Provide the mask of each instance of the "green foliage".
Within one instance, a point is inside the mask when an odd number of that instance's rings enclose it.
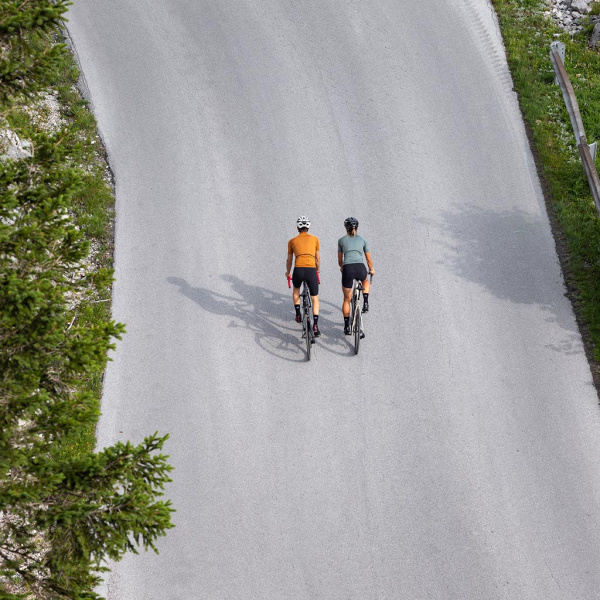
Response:
[[[74,196],[82,189],[82,172],[69,164],[70,149],[75,143],[67,130],[58,135],[37,134],[32,137],[34,151],[32,158],[0,161],[0,289],[0,511],[11,516],[0,527],[0,557],[3,563],[2,575],[16,577],[39,598],[92,598],[103,558],[119,559],[127,550],[135,550],[134,542],[153,549],[154,540],[170,527],[170,503],[157,500],[171,470],[160,450],[166,438],[148,437],[142,445],[118,444],[99,453],[88,451],[74,455],[64,451],[63,444],[84,427],[94,427],[98,417],[98,402],[81,382],[104,371],[108,349],[123,332],[123,326],[110,321],[91,324],[85,316],[112,281],[110,271],[85,268],[89,245],[81,231],[74,225],[69,210]]]
[[[68,3],[60,0],[21,0],[14,2],[0,1],[0,115],[0,128],[9,127],[31,142],[31,156],[12,161],[0,155],[0,599],[93,599],[106,559],[118,560],[127,552],[155,548],[155,541],[171,527],[171,503],[161,499],[171,468],[161,451],[167,436],[152,435],[136,446],[123,442],[95,453],[93,436],[99,415],[99,395],[108,352],[125,331],[123,326],[111,320],[108,306],[113,271],[101,267],[108,262],[112,242],[109,224],[112,201],[102,166],[94,162],[93,142],[97,141],[94,121],[72,88],[77,72],[63,45],[49,43]],[[72,112],[71,126],[59,133],[41,133],[18,104],[51,83]],[[97,252],[90,258],[89,237],[94,236]]]
[[[566,46],[565,65],[576,94],[588,140],[600,140],[600,98],[597,92],[600,85],[600,54],[587,47],[590,26],[581,34],[571,37],[544,15],[549,5],[539,0],[492,0],[500,23],[509,64],[523,115],[533,140],[539,168],[548,189],[553,213],[561,230],[558,235],[566,250],[563,262],[565,275],[578,316],[588,334],[587,342],[593,346],[595,359],[600,361],[600,223],[580,160],[570,122],[559,87],[553,83],[554,74],[549,55],[551,41],[562,40]],[[598,373],[598,366],[593,366],[594,372]]]
[[[22,94],[31,96],[47,86],[55,75],[64,49],[64,45],[48,45],[46,36],[57,29],[65,12],[71,3],[69,0],[0,0],[0,103],[4,104],[10,99]]]
[[[0,200],[0,368],[1,375],[0,404],[8,409],[0,413],[0,455],[10,456],[13,440],[2,435],[21,422],[35,420],[26,443],[38,452],[47,452],[53,437],[80,423],[95,418],[95,411],[90,412],[85,402],[79,403],[74,399],[72,412],[57,421],[56,405],[61,413],[62,400],[61,392],[75,387],[83,374],[103,369],[110,338],[119,336],[124,328],[109,322],[91,328],[68,303],[86,304],[93,300],[98,291],[110,283],[110,272],[86,273],[84,261],[88,253],[88,242],[73,224],[68,212],[71,198],[82,185],[78,171],[67,164],[68,157],[63,139],[38,133],[33,139],[35,154],[31,159],[1,162],[0,167],[0,189],[4,190]]]
[[[0,549],[4,573],[12,576],[16,573],[27,590],[34,593],[36,598],[98,598],[93,589],[100,581],[99,575],[107,569],[101,564],[106,557],[117,560],[127,551],[137,552],[136,544],[155,549],[153,541],[170,527],[170,503],[156,501],[157,489],[162,489],[170,469],[164,456],[158,454],[166,438],[159,438],[154,434],[137,447],[120,443],[97,454],[92,453],[73,459],[54,460],[49,456],[34,459],[30,467],[22,469],[21,475],[10,487],[0,508],[10,512],[12,518],[3,528],[3,540]]]

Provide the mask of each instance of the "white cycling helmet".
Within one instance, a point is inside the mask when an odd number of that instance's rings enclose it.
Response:
[[[301,216],[297,218],[297,227],[300,228],[309,228],[311,224],[309,218],[305,216]]]

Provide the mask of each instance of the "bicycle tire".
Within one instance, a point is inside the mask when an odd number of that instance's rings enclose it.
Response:
[[[311,311],[312,305],[309,292],[307,288],[306,283],[304,283],[304,303],[303,301],[304,318],[305,336],[307,357],[307,361],[310,361],[311,357],[311,352],[313,341],[313,332],[311,328]]]
[[[357,305],[356,298],[356,282],[353,282],[351,301],[350,324],[352,332],[353,331],[355,323]]]
[[[359,351],[360,342],[361,336],[362,322],[360,306],[358,306],[356,315],[354,331],[354,350],[356,356]]]
[[[310,324],[310,320],[307,312],[304,319],[305,336],[307,359],[310,362],[311,354],[311,345],[312,347],[311,339]]]

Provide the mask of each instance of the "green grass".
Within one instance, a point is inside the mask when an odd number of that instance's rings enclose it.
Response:
[[[549,6],[539,0],[493,0],[504,40],[510,69],[545,191],[566,281],[584,337],[596,382],[600,357],[600,221],[585,176],[560,88],[553,83],[554,73],[549,56],[551,42],[558,39],[566,44],[565,65],[577,97],[588,141],[600,140],[600,53],[587,47],[592,25],[588,24],[584,32],[572,37],[567,34],[543,14]]]

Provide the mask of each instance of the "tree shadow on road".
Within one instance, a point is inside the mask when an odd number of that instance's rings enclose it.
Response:
[[[557,301],[556,288],[564,285],[559,269],[549,270],[549,262],[557,260],[553,245],[548,243],[547,225],[541,218],[517,209],[508,211],[485,209],[475,206],[463,205],[452,211],[443,212],[444,224],[427,221],[428,226],[435,226],[444,236],[438,242],[446,249],[444,261],[458,276],[483,286],[496,297],[518,304],[539,306],[546,314],[547,321],[558,323],[565,333],[563,340],[547,346],[554,350],[567,354],[580,353],[579,334],[567,304]],[[554,277],[548,277],[550,271]]]
[[[205,288],[192,286],[184,279],[177,277],[167,277],[168,282],[179,287],[179,292],[210,313],[232,318],[227,327],[243,327],[253,332],[256,344],[265,352],[291,362],[301,362],[305,360],[305,344],[301,337],[301,328],[293,319],[293,308],[290,294],[284,294],[254,285],[247,284],[235,275],[221,275],[220,279],[230,284],[231,293],[222,293]],[[334,309],[339,312],[337,308],[321,301],[320,321],[321,329],[327,331],[317,341],[317,351],[324,349],[329,352],[344,356],[349,354],[349,348],[339,324],[334,325],[330,317]]]

